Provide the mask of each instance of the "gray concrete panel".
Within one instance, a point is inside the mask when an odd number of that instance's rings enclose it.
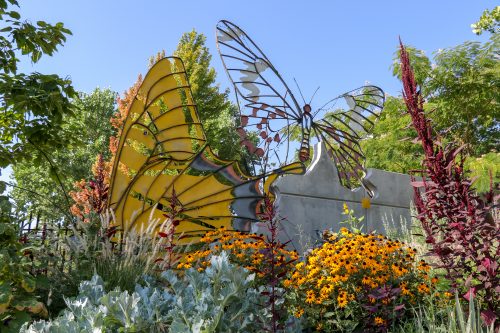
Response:
[[[342,226],[338,223],[346,218],[342,214],[344,202],[355,211],[356,217],[364,216],[364,231],[376,231],[380,233],[386,233],[382,220],[410,221],[410,204],[413,196],[413,192],[408,175],[369,168],[365,180],[374,185],[375,189],[375,194],[371,201],[371,208],[363,209],[361,205],[361,200],[370,196],[362,187],[351,191],[340,184],[336,167],[327,154],[323,146],[319,144],[314,149],[315,155],[312,163],[304,175],[287,175],[283,176],[275,182],[274,189],[277,195],[278,210],[281,217],[286,218],[281,224],[280,241],[292,240],[290,246],[301,252],[314,245],[317,241],[322,231],[326,229],[332,229],[336,231]],[[260,223],[253,226],[253,231],[260,233],[266,233],[266,226]]]

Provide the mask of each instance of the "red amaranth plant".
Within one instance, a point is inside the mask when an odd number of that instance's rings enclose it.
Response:
[[[168,220],[165,225],[165,229],[159,232],[157,235],[165,240],[165,244],[163,248],[165,252],[165,256],[156,260],[156,264],[157,262],[163,270],[167,270],[173,268],[181,258],[180,254],[176,253],[176,247],[177,247],[175,234],[176,228],[180,223],[179,216],[184,212],[184,208],[182,204],[178,199],[175,189],[173,187],[171,197],[169,200],[169,205],[167,208],[167,213],[162,215]]]
[[[468,301],[471,294],[483,303],[482,316],[488,325],[496,321],[495,325],[499,328],[500,304],[500,280],[498,272],[500,264],[499,242],[500,238],[499,222],[494,220],[491,213],[496,199],[490,194],[485,201],[478,197],[471,187],[472,182],[466,177],[463,166],[464,160],[461,152],[463,147],[459,147],[452,143],[444,144],[434,135],[431,124],[424,111],[424,100],[417,86],[407,51],[400,40],[400,55],[403,89],[403,97],[414,127],[424,151],[423,169],[420,173],[423,179],[418,181],[413,177],[412,182],[418,216],[426,236],[426,242],[431,245],[430,253],[439,259],[439,267],[446,269],[446,274],[454,289],[462,293]]]
[[[269,231],[269,235],[264,237],[264,241],[265,247],[259,251],[263,256],[263,264],[262,268],[256,270],[257,274],[263,277],[262,279],[268,287],[260,293],[268,299],[264,305],[268,307],[271,314],[271,322],[264,325],[263,330],[270,332],[279,332],[285,330],[285,324],[283,320],[286,316],[286,310],[284,307],[284,303],[279,301],[284,299],[285,288],[279,288],[287,274],[292,268],[291,264],[296,260],[280,255],[281,251],[289,242],[283,243],[278,240],[279,224],[283,219],[278,216],[275,206],[270,198],[266,196],[263,205],[263,212],[259,215],[259,219],[266,224]]]

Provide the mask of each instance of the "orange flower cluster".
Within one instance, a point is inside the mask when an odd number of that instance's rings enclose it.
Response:
[[[99,153],[92,168],[94,179],[87,181],[83,179],[75,183],[74,185],[77,191],[71,191],[69,194],[75,203],[70,208],[71,213],[75,216],[86,222],[90,221],[89,217],[91,213],[99,214],[103,212],[106,207],[109,184],[111,165],[103,159],[102,155]]]
[[[324,327],[332,329],[336,327],[327,324],[332,312],[337,313],[336,317],[351,313],[357,313],[360,317],[367,317],[367,312],[362,305],[370,306],[373,310],[371,315],[371,322],[379,326],[387,322],[387,318],[381,313],[376,310],[377,304],[385,308],[389,305],[396,306],[402,304],[414,303],[424,296],[430,294],[432,285],[437,283],[437,278],[431,279],[428,274],[430,267],[425,261],[415,262],[415,250],[408,247],[400,241],[388,239],[381,235],[353,233],[343,227],[339,233],[331,233],[326,235],[327,241],[320,247],[313,250],[304,262],[296,264],[294,272],[284,282],[285,286],[291,288],[296,306],[292,311],[297,316],[307,313],[309,320],[316,319],[315,325],[322,321]],[[377,293],[383,288],[391,292]]]
[[[218,254],[222,251],[226,251],[231,261],[255,273],[260,278],[264,277],[262,266],[265,265],[265,256],[261,251],[267,247],[265,237],[259,235],[220,228],[206,233],[200,240],[202,247],[198,250],[190,253],[185,256],[182,262],[178,264],[177,268],[184,269],[195,267],[200,271],[204,270],[210,263],[209,257],[213,254]],[[290,251],[283,248],[275,249],[275,255],[283,259],[276,262],[277,266],[290,263],[290,264],[298,258],[296,251]]]

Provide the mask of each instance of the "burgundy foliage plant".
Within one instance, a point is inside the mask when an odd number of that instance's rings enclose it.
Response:
[[[471,189],[472,181],[468,179],[463,167],[464,160],[462,148],[453,143],[443,144],[434,133],[431,124],[424,111],[424,100],[417,86],[407,51],[400,41],[400,55],[403,89],[403,97],[414,127],[424,151],[423,168],[418,174],[422,180],[412,179],[418,216],[426,237],[426,241],[431,247],[430,254],[438,258],[439,266],[444,269],[453,289],[462,294],[465,299],[469,300],[471,295],[482,304],[481,316],[488,325],[495,322],[495,326],[499,327],[500,305],[500,280],[499,276],[500,256],[499,250],[500,234],[499,221],[494,220],[492,211],[497,201],[491,193],[483,200]]]
[[[264,266],[256,272],[263,276],[264,281],[267,286],[261,293],[267,300],[264,306],[268,308],[271,315],[271,319],[269,323],[265,323],[263,330],[269,332],[280,332],[287,329],[284,320],[286,317],[286,310],[283,304],[285,289],[280,287],[287,274],[290,270],[295,259],[291,259],[279,254],[281,250],[285,248],[288,242],[282,243],[278,238],[279,228],[279,224],[283,219],[277,214],[275,205],[271,199],[266,196],[264,200],[262,213],[259,216],[260,221],[264,222],[268,229],[269,233],[264,239],[265,247],[259,251],[263,256]]]

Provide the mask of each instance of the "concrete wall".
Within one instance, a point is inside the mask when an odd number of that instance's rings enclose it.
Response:
[[[281,224],[282,229],[280,235],[282,241],[291,240],[291,245],[300,252],[314,244],[323,230],[330,229],[336,231],[341,227],[338,222],[346,219],[342,214],[343,204],[347,203],[350,209],[354,209],[357,216],[364,216],[364,231],[370,231],[385,232],[382,220],[395,220],[397,225],[401,220],[410,222],[410,204],[413,193],[408,175],[373,169],[368,169],[365,179],[375,186],[375,196],[371,200],[371,206],[368,210],[361,207],[361,199],[369,197],[363,188],[352,191],[340,185],[336,167],[327,154],[322,145],[317,145],[314,150],[315,154],[312,164],[304,175],[286,175],[276,181],[275,188],[278,195],[278,204],[280,215],[285,219]],[[264,225],[257,225],[255,231],[261,233],[266,232]]]

